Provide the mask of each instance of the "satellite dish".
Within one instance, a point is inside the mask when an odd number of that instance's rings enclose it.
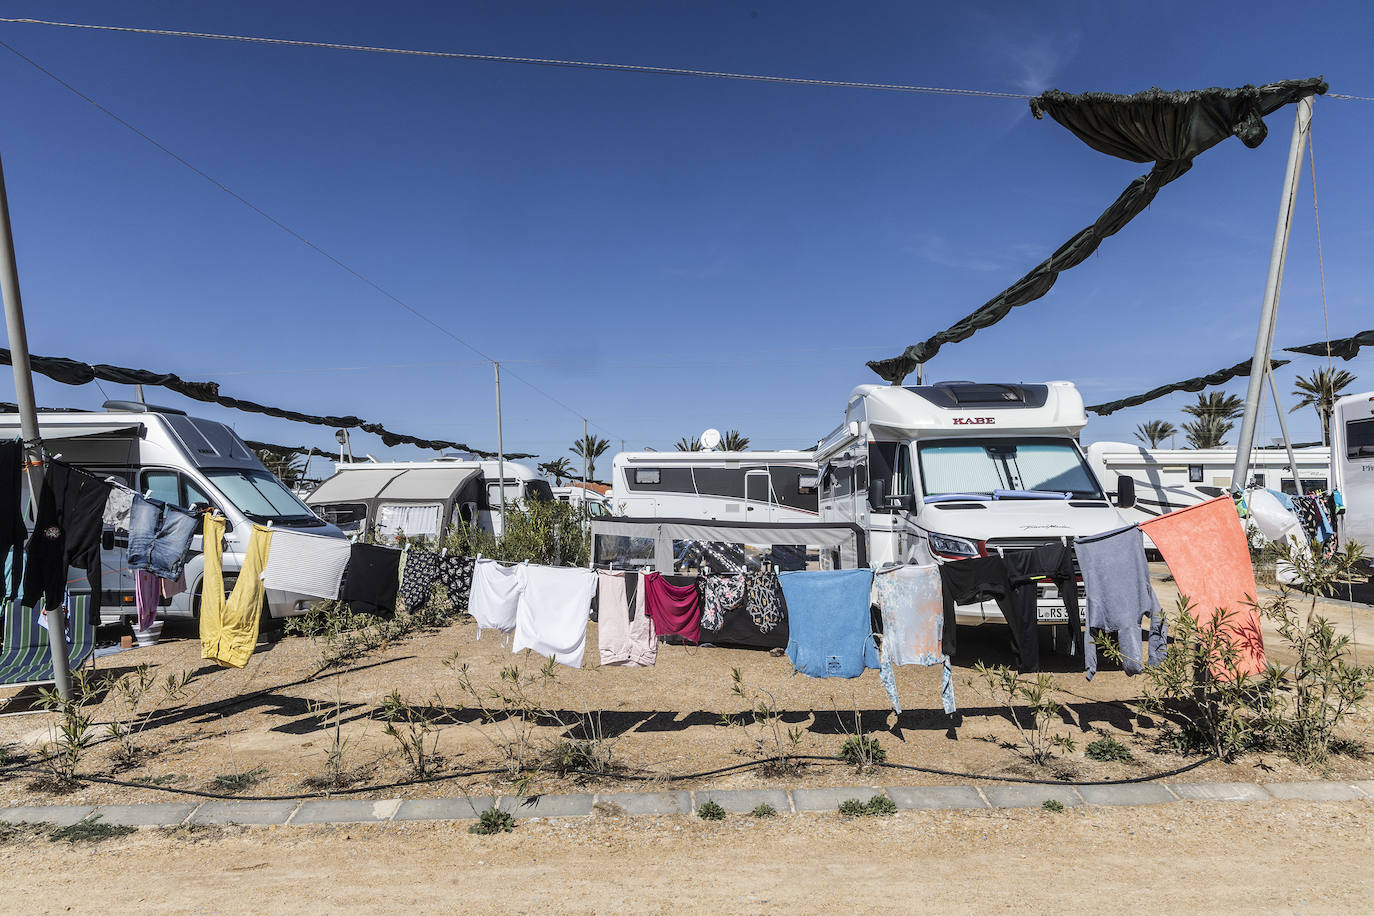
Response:
[[[714,450],[721,444],[721,434],[716,428],[708,428],[699,437],[700,443],[703,449],[708,450]]]

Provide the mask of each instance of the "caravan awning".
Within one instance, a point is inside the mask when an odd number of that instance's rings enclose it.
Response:
[[[366,469],[341,471],[325,481],[305,498],[308,505],[350,502],[372,499],[376,497],[392,479],[404,472],[394,469]]]
[[[480,468],[469,466],[400,469],[392,468],[344,470],[324,482],[305,499],[309,505],[332,504],[380,499],[392,501],[447,501],[469,481],[479,477],[481,473]]]
[[[94,436],[137,433],[141,426],[139,422],[130,422],[126,417],[108,422],[100,423],[51,422],[39,419],[39,434],[42,439],[47,440],[67,439]]]
[[[391,500],[447,500],[468,481],[481,475],[480,469],[472,467],[419,468],[406,470],[387,484],[379,494],[379,498]]]

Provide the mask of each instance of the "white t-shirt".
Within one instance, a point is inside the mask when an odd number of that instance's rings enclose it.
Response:
[[[570,667],[581,667],[592,600],[597,588],[597,576],[592,570],[580,568],[522,565],[516,568],[521,584],[512,650],[517,652],[527,648]]]

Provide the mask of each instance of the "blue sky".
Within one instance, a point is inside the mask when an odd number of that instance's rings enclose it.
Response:
[[[1095,153],[1051,120],[1034,121],[1023,102],[464,62],[0,24],[0,37],[502,364],[506,448],[563,455],[587,419],[613,446],[662,448],[709,426],[742,429],[758,447],[806,447],[836,425],[851,386],[878,380],[865,366],[952,323],[996,293],[1092,219],[1145,167]],[[360,415],[405,432],[496,445],[492,367],[0,48],[4,158],[32,351],[214,379],[230,395],[310,412]],[[1325,75],[1335,92],[1374,97],[1374,10],[1366,4],[1238,4],[964,3],[648,3],[76,2],[12,0],[3,15],[364,44],[1021,92],[1193,88]],[[1204,155],[1143,214],[1038,302],[937,356],[930,379],[1074,380],[1093,404],[1249,358],[1267,268],[1292,117],[1291,107],[1269,117],[1270,139],[1254,151],[1231,139]],[[1331,336],[1374,327],[1374,189],[1366,165],[1374,137],[1374,102],[1317,100],[1314,133]],[[1325,335],[1310,180],[1304,173],[1279,315],[1278,345],[1308,343]],[[332,431],[198,405],[165,391],[148,398],[228,420],[247,438],[333,447]],[[1090,422],[1085,439],[1126,439],[1141,420],[1181,418],[1188,394]],[[96,407],[102,392],[37,380],[40,404]],[[354,451],[398,459],[423,455],[357,433]],[[1305,357],[1277,373],[1285,397],[1295,376],[1325,363]],[[1295,439],[1318,437],[1314,413],[1291,416]],[[1374,355],[1344,365],[1374,389]],[[1260,439],[1279,434],[1270,409]]]

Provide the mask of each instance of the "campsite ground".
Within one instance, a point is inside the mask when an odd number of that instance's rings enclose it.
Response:
[[[851,784],[856,774],[833,759],[858,718],[864,730],[878,737],[889,762],[949,770],[954,776],[885,768],[882,784],[968,783],[969,775],[1056,779],[1111,779],[1169,771],[1200,759],[1179,755],[1167,739],[1170,724],[1137,709],[1145,679],[1106,669],[1087,682],[1078,659],[1056,655],[1048,659],[1064,707],[1052,731],[1072,737],[1077,747],[1044,767],[1031,764],[1017,748],[1021,738],[1005,706],[970,681],[972,661],[1009,662],[1004,627],[963,628],[954,686],[960,712],[947,717],[939,707],[939,667],[896,670],[905,712],[894,714],[875,670],[851,681],[794,677],[787,659],[744,650],[661,645],[656,667],[636,670],[597,667],[593,623],[585,669],[560,668],[527,691],[531,703],[550,724],[528,733],[531,754],[542,755],[562,737],[593,731],[613,766],[612,775],[591,779],[537,772],[526,792],[622,791]],[[538,673],[540,658],[513,657],[500,639],[464,623],[413,636],[315,678],[322,650],[307,638],[273,636],[240,671],[202,664],[191,626],[182,622],[160,645],[99,659],[98,675],[108,680],[146,661],[158,677],[187,670],[194,674],[184,699],[169,703],[150,696],[143,706],[160,710],[136,740],[141,750],[133,763],[119,762],[108,739],[88,749],[79,768],[84,773],[171,789],[223,792],[226,777],[248,795],[283,795],[305,793],[325,772],[337,717],[345,780],[352,786],[395,783],[412,775],[397,739],[387,735],[379,709],[393,691],[410,704],[432,703],[443,715],[432,734],[439,773],[499,768],[519,720],[486,723],[446,659],[465,661],[477,693],[503,687],[501,671],[516,663],[527,674]],[[1302,767],[1276,752],[1251,752],[1231,764],[1208,762],[1186,774],[1187,780],[1244,781],[1374,777],[1374,756],[1336,755],[1321,768]],[[832,758],[774,778],[745,768],[707,779],[665,782],[661,778],[732,766],[780,749],[773,731],[746,724],[749,704],[732,693],[732,668],[740,668],[747,690],[762,690],[781,711],[781,738],[796,729],[795,753]],[[69,804],[179,800],[164,790],[93,784],[56,795],[18,774],[0,778],[0,805],[47,802]],[[358,798],[515,794],[514,783],[502,773],[365,792]],[[53,715],[0,716],[0,746],[23,755],[50,738]],[[1322,609],[1342,631],[1355,630],[1360,660],[1374,663],[1374,607],[1324,602]],[[1127,745],[1134,760],[1098,762],[1083,755],[1086,744],[1103,733]],[[1346,734],[1368,748],[1374,741],[1374,713],[1368,703],[1352,716]],[[96,723],[107,722],[122,711],[119,699],[107,693],[92,711]],[[1276,634],[1265,624],[1271,659],[1286,661]],[[1173,607],[1172,584],[1155,585],[1164,608]]]
[[[1245,911],[1360,912],[1374,890],[1369,838],[1374,828],[1374,801],[1339,803],[1273,802],[1243,804],[1192,802],[1145,808],[1073,808],[1058,814],[1037,810],[962,812],[905,811],[887,818],[844,819],[837,815],[798,815],[766,822],[743,817],[708,824],[693,817],[609,818],[525,822],[511,835],[471,836],[464,823],[318,828],[205,828],[146,831],[87,849],[42,841],[0,846],[0,868],[23,896],[8,895],[0,910],[25,913],[82,912],[383,912],[461,906],[462,912],[844,912],[994,911],[1103,913]]]
[[[765,821],[737,815],[715,824],[689,817],[522,819],[513,834],[469,836],[470,821],[329,827],[153,829],[88,847],[13,838],[0,843],[0,867],[27,896],[0,901],[0,910],[297,911],[415,907],[463,899],[465,911],[591,911],[605,909],[764,911],[856,905],[881,910],[968,908],[1221,909],[1363,909],[1374,875],[1368,852],[1374,804],[1273,801],[1238,804],[1186,801],[1157,807],[902,812],[848,821],[837,814],[798,814]],[[964,629],[954,685],[960,712],[952,719],[939,710],[937,668],[901,668],[896,675],[907,712],[893,714],[875,671],[848,682],[793,677],[787,660],[756,652],[663,645],[654,669],[595,668],[595,627],[589,636],[588,668],[562,669],[529,691],[533,708],[571,723],[594,721],[615,770],[604,778],[536,773],[525,787],[500,773],[393,787],[411,774],[398,741],[385,733],[379,708],[393,691],[411,704],[433,703],[444,717],[433,734],[439,775],[501,766],[501,731],[519,720],[483,722],[446,659],[466,662],[479,694],[502,684],[501,671],[513,664],[533,674],[539,661],[512,657],[500,640],[463,623],[410,637],[315,678],[322,648],[308,639],[272,634],[242,671],[204,666],[191,626],[180,624],[157,646],[100,659],[98,674],[107,680],[147,661],[157,674],[193,672],[185,699],[151,704],[159,712],[137,739],[141,752],[131,764],[116,761],[112,740],[88,748],[79,771],[142,787],[90,783],[56,795],[26,772],[0,771],[0,805],[176,801],[175,789],[243,795],[299,795],[325,772],[332,733],[325,720],[338,716],[346,777],[367,799],[680,789],[971,783],[986,775],[1020,779],[1106,779],[1162,773],[1202,759],[1178,754],[1167,739],[1169,724],[1136,708],[1144,680],[1106,669],[1088,683],[1076,658],[1049,657],[1063,709],[1052,730],[1075,738],[1077,747],[1042,768],[1017,750],[1018,732],[1005,707],[969,683],[972,660],[1009,661],[1001,627]],[[664,777],[741,764],[775,748],[771,732],[721,721],[749,708],[731,689],[733,668],[740,668],[747,687],[766,690],[797,737],[796,753],[832,758],[777,776],[745,768],[710,778],[669,781]],[[1275,751],[1262,751],[1232,763],[1206,762],[1176,780],[1260,782],[1371,778],[1374,762],[1366,751],[1338,755],[1321,767],[1302,767]],[[860,775],[834,759],[857,711],[864,730],[879,737],[889,762],[949,770],[957,776],[891,769]],[[0,717],[0,745],[19,758],[50,737],[51,713]],[[1374,662],[1374,607],[1324,602],[1322,610],[1342,631],[1355,631],[1360,660]],[[1134,759],[1103,763],[1084,756],[1085,744],[1103,733],[1125,743]],[[529,733],[532,752],[541,756],[570,730],[548,723]],[[1344,734],[1367,749],[1374,720],[1368,707],[1356,712]],[[90,709],[99,724],[119,714],[120,702],[107,693]],[[1275,632],[1265,629],[1272,659],[1286,661]],[[1172,608],[1172,586],[1158,582],[1161,603]]]

